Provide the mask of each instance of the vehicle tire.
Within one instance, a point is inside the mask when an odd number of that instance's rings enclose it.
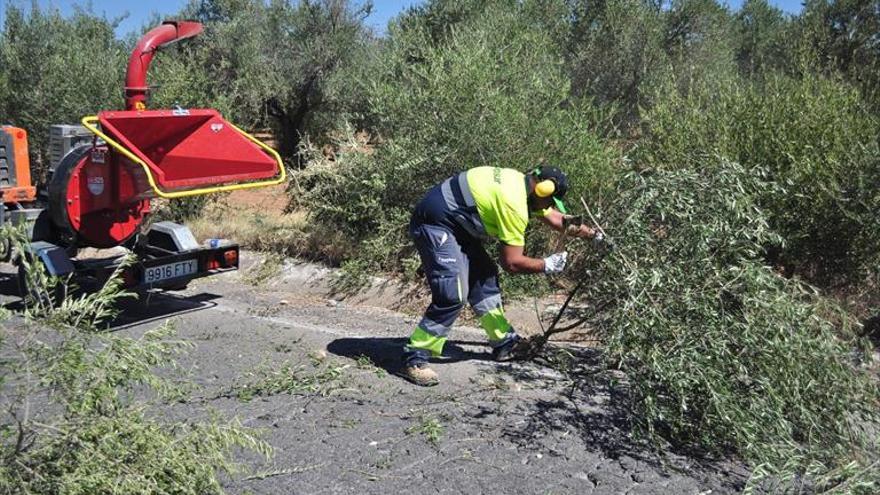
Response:
[[[12,255],[12,250],[11,239],[5,238],[0,240],[0,262],[10,262]]]
[[[25,265],[19,260],[17,263],[17,278],[19,291],[19,295],[27,306],[29,299],[44,308],[57,307],[61,305],[67,295],[66,284],[60,283],[52,289],[52,298],[44,291],[39,291],[34,288],[29,286]]]

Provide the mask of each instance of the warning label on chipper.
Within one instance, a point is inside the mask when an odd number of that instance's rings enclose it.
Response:
[[[104,177],[100,176],[95,177],[88,177],[87,183],[89,191],[94,195],[99,195],[103,193],[104,189]]]

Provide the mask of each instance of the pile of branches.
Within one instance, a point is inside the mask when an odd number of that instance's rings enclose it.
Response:
[[[868,344],[858,339],[858,323],[808,285],[782,276],[764,259],[768,250],[785,242],[771,230],[756,197],[770,193],[776,187],[762,170],[716,159],[703,168],[672,171],[632,171],[619,180],[616,198],[601,211],[609,233],[615,240],[616,250],[600,261],[598,253],[579,266],[580,303],[591,308],[585,316],[603,343],[606,365],[625,371],[629,385],[629,410],[638,434],[717,455],[736,454],[750,463],[756,479],[769,476],[781,484],[875,494],[880,482],[877,429],[880,424],[880,390],[868,371]],[[535,343],[539,346],[557,326],[556,322]]]

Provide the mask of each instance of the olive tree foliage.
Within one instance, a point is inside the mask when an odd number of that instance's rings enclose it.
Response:
[[[472,22],[482,14],[490,4],[499,3],[492,0],[434,0],[410,7],[396,19],[395,25],[390,29],[397,33],[413,30],[418,30],[432,43],[442,43],[448,40],[457,26],[467,22]],[[507,3],[513,7],[512,2]]]
[[[714,0],[672,0],[665,16],[665,32],[664,47],[670,61],[667,73],[680,88],[686,88],[693,82],[702,80],[706,76],[727,74],[735,72],[735,48],[732,18],[729,9]]]
[[[767,0],[746,0],[735,16],[735,57],[741,73],[747,76],[756,77],[769,71],[790,68],[792,61],[792,49],[790,41],[794,35],[792,21],[779,9],[770,5]]]
[[[84,115],[92,115],[101,110],[122,108],[123,79],[128,53],[123,43],[114,36],[116,21],[97,16],[86,10],[78,9],[67,19],[56,9],[42,10],[35,1],[28,10],[6,3],[5,21],[0,36],[0,121],[24,128],[28,131],[33,173],[37,179],[44,178],[48,167],[48,145],[49,126],[53,124],[77,124]]]
[[[880,32],[880,0],[810,0],[804,3],[804,11],[797,21],[799,27],[801,39],[805,49],[810,50],[815,61],[816,68],[827,71],[835,70],[847,75],[850,81],[862,90],[867,101],[872,105],[875,112],[880,111],[880,42],[877,37]]]
[[[570,35],[567,45],[567,65],[571,74],[573,95],[580,97],[591,98],[596,104],[616,106],[623,120],[634,119],[640,106],[644,104],[644,87],[667,60],[663,47],[665,31],[664,27],[663,12],[655,2],[644,0],[611,0],[600,2],[580,0],[571,3],[571,20]]]
[[[855,282],[865,280],[876,272],[880,240],[875,210],[879,195],[876,188],[879,120],[867,111],[857,90],[839,78],[808,74],[797,77],[769,73],[760,81],[744,81],[732,75],[705,81],[684,93],[668,89],[645,117],[646,139],[635,156],[659,168],[699,166],[703,153],[714,152],[749,166],[766,166],[770,179],[781,186],[760,196],[760,201],[773,227],[786,241],[785,246],[769,250],[770,259],[786,267],[788,273],[796,273],[826,287],[848,280]]]
[[[249,129],[271,127],[275,133],[280,150],[286,158],[294,158],[305,134],[319,140],[342,122],[357,119],[361,98],[353,81],[347,77],[359,63],[365,63],[373,40],[363,21],[370,8],[369,3],[356,9],[347,0],[329,0],[292,2],[288,0],[191,0],[180,15],[205,24],[205,34],[178,48],[184,53],[165,57],[158,63],[154,81],[158,85],[155,103],[166,106],[174,103],[217,107],[233,121]]]
[[[640,111],[651,106],[656,96],[655,89],[665,81],[671,80],[683,88],[707,74],[725,73],[734,70],[733,18],[728,10],[713,0],[676,0],[668,4],[647,0],[607,0],[598,2],[575,0],[569,3],[569,34],[565,43],[568,69],[571,75],[574,95],[587,98],[600,105],[609,105],[615,109],[619,122],[627,128],[637,126]]]
[[[524,9],[528,12],[529,22],[546,33],[555,44],[563,45],[568,36],[570,17],[570,7],[566,1],[554,0],[535,0],[525,4],[510,0],[433,0],[411,6],[396,19],[393,27],[397,32],[413,29],[423,32],[432,43],[441,44],[449,40],[458,26],[468,23],[477,22],[487,9],[504,7],[515,10]]]
[[[857,329],[853,320],[810,287],[794,279],[786,279],[764,264],[763,253],[768,246],[784,242],[774,231],[760,199],[779,187],[761,166],[742,166],[707,154],[700,167],[684,167],[671,170],[641,169],[625,173],[616,184],[617,194],[599,210],[617,249],[603,260],[576,265],[576,277],[588,277],[584,302],[600,310],[593,320],[594,329],[604,339],[604,355],[608,365],[624,371],[629,395],[625,408],[638,433],[715,455],[737,454],[751,465],[755,481],[769,475],[779,484],[770,491],[836,490],[842,493],[875,493],[880,486],[880,445],[876,434],[880,421],[878,381],[869,373],[870,356],[852,352],[867,343],[853,340]]]
[[[314,221],[343,230],[373,267],[395,265],[400,249],[408,244],[404,236],[411,208],[430,186],[455,173],[484,164],[527,170],[541,163],[564,164],[576,188],[586,193],[599,193],[613,163],[613,152],[600,142],[593,129],[598,117],[591,107],[573,101],[560,47],[543,27],[546,17],[536,20],[537,10],[545,12],[546,2],[493,2],[478,14],[466,16],[438,39],[431,15],[422,21],[421,12],[435,12],[432,2],[422,10],[413,11],[392,25],[368,92],[370,106],[382,144],[371,153],[345,152],[329,162],[316,155],[297,180],[299,185],[294,200],[310,209]]]

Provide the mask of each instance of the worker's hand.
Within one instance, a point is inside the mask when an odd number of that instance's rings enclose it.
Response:
[[[561,253],[556,253],[544,258],[544,273],[551,274],[561,273],[564,269],[567,261],[567,252],[559,252]]]

